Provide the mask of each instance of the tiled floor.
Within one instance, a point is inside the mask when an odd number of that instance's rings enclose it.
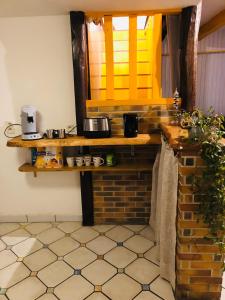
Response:
[[[154,243],[150,240],[152,233],[150,227],[139,225],[121,226],[103,225],[91,227],[83,227],[77,222],[67,222],[63,223],[29,223],[20,224],[0,223],[0,300],[32,300],[36,299],[43,300],[78,300],[82,299],[95,300],[111,299],[116,300],[128,300],[132,299],[139,300],[175,300],[170,285],[159,277],[159,270]]]

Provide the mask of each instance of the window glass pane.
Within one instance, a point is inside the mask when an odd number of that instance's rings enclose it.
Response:
[[[126,17],[113,17],[112,21],[113,25],[113,47],[114,51],[113,55],[114,59],[114,98],[117,100],[129,100],[129,16]]]

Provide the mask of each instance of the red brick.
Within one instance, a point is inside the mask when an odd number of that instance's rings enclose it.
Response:
[[[221,278],[217,277],[191,277],[190,279],[190,283],[201,283],[216,284],[221,284],[222,282],[222,278],[220,277]]]

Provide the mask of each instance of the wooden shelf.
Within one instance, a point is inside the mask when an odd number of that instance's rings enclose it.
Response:
[[[148,163],[147,164],[141,163],[135,162],[137,163],[133,163],[127,164],[129,163],[119,164],[113,167],[103,166],[96,167],[92,166],[88,167],[84,166],[80,167],[71,167],[65,166],[61,168],[36,168],[36,167],[31,165],[31,164],[26,163],[20,166],[19,169],[20,172],[31,172],[35,173],[40,172],[49,172],[76,171],[82,172],[85,171],[91,171],[95,172],[104,171],[110,171],[108,172],[115,171],[132,171],[130,172],[136,171],[140,172],[141,171],[148,171],[152,170],[152,164]]]
[[[115,136],[108,138],[89,139],[84,137],[77,136],[73,137],[68,137],[64,139],[46,139],[46,138],[38,140],[26,141],[22,140],[21,137],[18,137],[11,139],[7,142],[7,146],[12,147],[23,147],[27,148],[36,147],[48,147],[53,146],[57,147],[76,146],[104,146],[111,145],[109,146],[116,145],[138,145],[157,144],[161,144],[160,134],[140,134],[134,138],[126,138],[123,136]]]

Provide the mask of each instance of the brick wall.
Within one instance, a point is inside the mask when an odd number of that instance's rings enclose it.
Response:
[[[93,117],[97,116],[108,115],[112,120],[112,134],[123,134],[123,114],[131,112],[133,113],[137,113],[139,118],[139,133],[147,133],[151,132],[151,130],[159,128],[159,124],[162,122],[166,123],[170,121],[174,114],[173,105],[153,105],[149,106],[143,105],[138,105],[136,106],[120,106],[104,107],[88,108],[87,117]]]
[[[151,177],[152,173],[150,168],[149,172],[93,172],[94,213],[95,224],[107,224],[111,223],[124,224],[148,224],[149,220],[150,212],[151,182]],[[153,165],[158,148],[159,146],[151,145],[149,146],[140,146],[126,147],[122,146],[94,148],[91,149],[91,154],[99,153],[103,154],[103,156],[109,152],[114,152],[118,161],[118,165],[121,163],[141,163]]]
[[[94,209],[95,223],[98,224],[116,223],[125,224],[148,224],[150,213],[151,173],[149,172],[140,172],[142,173],[134,172],[124,173],[120,174],[116,172],[104,173],[98,173],[93,174],[94,204]]]
[[[190,181],[190,175],[196,172],[201,173],[202,168],[204,168],[204,164],[200,157],[193,153],[189,152],[182,154],[179,167],[179,186],[177,232],[178,236],[177,241],[177,287],[176,291],[177,299],[182,300],[188,299],[189,300],[195,299],[202,300],[220,300],[222,277],[222,263],[224,258],[220,253],[218,247],[204,238],[208,233],[208,229],[206,224],[204,224],[196,213],[198,206],[198,196],[193,194]]]
[[[115,172],[111,173],[107,172],[97,173],[93,173],[94,203],[94,218],[96,224],[113,223],[148,224],[150,213],[151,172],[139,172]],[[161,122],[169,122],[174,114],[173,105],[157,105],[147,106],[137,105],[135,106],[120,106],[104,107],[88,108],[87,116],[91,117],[107,115],[112,119],[112,134],[117,135],[123,135],[123,113],[133,112],[138,114],[139,120],[139,133],[149,133],[153,130],[158,129]],[[106,153],[112,150],[115,152],[119,162],[131,162],[135,160],[139,162],[149,162],[153,163],[159,147],[151,145],[143,147],[139,146],[132,147],[120,147],[116,146],[113,150],[109,147],[91,149],[95,153]]]

